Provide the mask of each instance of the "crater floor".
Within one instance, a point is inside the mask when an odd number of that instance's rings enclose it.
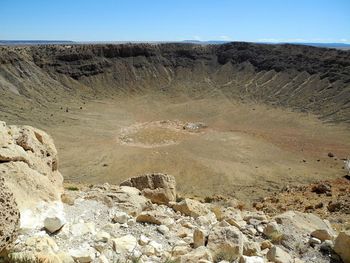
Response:
[[[38,109],[35,115],[28,112],[21,115],[23,120],[3,118],[9,123],[29,124],[43,129],[53,135],[60,157],[60,170],[67,181],[89,184],[108,182],[116,184],[127,178],[145,173],[154,172],[168,173],[175,176],[179,186],[179,192],[183,195],[204,197],[219,194],[250,201],[277,191],[286,185],[305,184],[315,181],[338,178],[345,175],[342,158],[346,158],[350,151],[350,134],[347,127],[333,124],[325,124],[312,115],[303,114],[256,104],[240,104],[220,98],[193,100],[184,98],[172,99],[151,94],[150,95],[127,97],[117,97],[106,100],[63,102],[51,104],[42,109]],[[193,124],[200,124],[198,129],[191,129]],[[331,151],[336,157],[327,157]]]

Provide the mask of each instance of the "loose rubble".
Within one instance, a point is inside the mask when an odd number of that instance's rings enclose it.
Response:
[[[334,262],[341,262],[334,250],[346,261],[349,234],[341,233],[335,240],[334,247],[332,241],[336,236],[335,232],[327,222],[314,215],[291,211],[271,218],[260,211],[242,211],[233,207],[223,209],[220,218],[213,213],[214,205],[189,199],[184,200],[178,203],[172,202],[169,206],[152,203],[136,211],[131,197],[129,206],[124,198],[125,192],[120,190],[119,186],[104,184],[82,189],[74,192],[75,199],[73,205],[64,204],[65,224],[58,230],[37,228],[20,234],[14,246],[9,252],[9,258],[55,259],[55,262],[157,262],[283,262],[329,262],[331,257]],[[326,241],[330,242],[330,251],[324,254]],[[102,196],[110,196],[113,192],[113,200],[106,201]],[[127,193],[140,193],[135,190]],[[122,200],[123,205],[121,206],[118,200]],[[319,240],[311,243],[311,239]]]

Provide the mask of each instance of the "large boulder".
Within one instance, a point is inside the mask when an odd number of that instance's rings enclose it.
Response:
[[[33,208],[41,201],[47,202],[60,200],[63,189],[62,183],[63,179],[62,175],[58,172],[58,162],[57,151],[51,137],[43,131],[34,128],[29,126],[9,126],[4,122],[0,122],[0,172],[4,178],[8,187],[13,193],[20,211]]]
[[[176,182],[174,176],[160,173],[154,173],[152,174],[146,174],[141,176],[130,178],[120,184],[120,186],[127,186],[134,187],[140,190],[144,196],[150,199],[153,203],[160,204],[168,204],[169,202],[176,201]]]
[[[196,218],[200,217],[198,216],[203,216],[207,215],[210,211],[211,210],[207,209],[205,205],[198,201],[191,199],[186,198],[180,202],[172,205],[172,207],[175,211],[180,212],[185,215],[190,216]]]
[[[11,191],[7,187],[4,183],[4,179],[0,177],[0,253],[5,249],[9,249],[15,239],[16,239],[18,232],[20,215],[17,206],[16,202]]]
[[[209,234],[207,247],[211,250],[213,254],[216,261],[225,260],[232,261],[238,259],[243,253],[243,246],[244,236],[237,227],[233,226],[227,226],[223,227],[218,225],[213,228]]]
[[[84,198],[89,199],[100,201],[110,207],[116,207],[120,210],[133,216],[136,216],[144,210],[152,205],[149,199],[143,196],[139,190],[133,187],[111,185],[107,183],[101,185],[96,185],[90,189],[86,191]]]
[[[336,239],[335,240],[334,246],[334,250],[341,258],[344,262],[345,263],[350,263],[350,231],[346,231],[344,232],[340,232]]]
[[[316,215],[309,213],[303,213],[295,211],[289,211],[282,214],[275,216],[274,218],[277,223],[275,226],[271,225],[272,226],[269,237],[275,242],[281,242],[282,245],[291,249],[297,249],[301,242],[307,243],[311,234],[318,238],[328,239],[332,239],[331,237],[335,235],[335,233],[330,224],[327,220],[323,220]],[[264,231],[265,235],[266,233],[267,227]]]
[[[324,229],[333,234],[334,234],[334,231],[330,225],[328,221],[323,220],[316,215],[309,213],[305,213],[294,211],[289,211],[282,214],[278,215],[274,218],[277,222],[278,224],[286,226],[293,226],[298,229],[306,232],[310,234],[312,232],[316,230]]]

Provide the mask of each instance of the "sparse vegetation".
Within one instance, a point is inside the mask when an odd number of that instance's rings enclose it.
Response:
[[[273,244],[281,244],[281,242],[282,242],[284,238],[284,234],[278,231],[273,231],[275,232],[272,232],[269,236],[270,239]]]
[[[68,190],[71,191],[79,191],[79,188],[76,186],[68,186],[64,188]]]

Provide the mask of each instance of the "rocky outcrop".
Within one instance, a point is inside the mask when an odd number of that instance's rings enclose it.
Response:
[[[7,187],[4,182],[4,179],[0,177],[0,254],[4,249],[9,249],[13,242],[16,238],[18,233],[20,216],[16,201],[15,200],[11,191]]]
[[[340,232],[338,236],[335,241],[334,248],[335,252],[339,255],[344,262],[345,263],[350,263],[350,231],[346,231],[344,232]]]
[[[313,214],[309,213],[303,213],[296,211],[289,211],[275,217],[275,220],[281,225],[285,225],[289,224],[294,226],[295,228],[303,230],[308,232],[309,233],[319,229],[325,229],[331,231],[329,232],[333,232],[333,231],[329,223],[321,219],[317,216]]]
[[[150,199],[152,203],[161,204],[168,204],[168,203],[176,200],[176,184],[174,176],[165,174],[157,173],[147,174],[141,176],[130,178],[119,185],[123,186],[127,186],[134,187],[140,190],[144,196]]]
[[[60,200],[60,196],[63,190],[62,184],[63,178],[58,170],[58,162],[57,151],[51,137],[43,131],[34,128],[29,126],[9,126],[4,122],[0,122],[0,172],[4,178],[8,187],[12,191],[15,198],[21,211],[25,209],[35,207],[39,201],[43,201],[47,202]]]
[[[86,190],[84,197],[86,199],[102,201],[106,205],[110,207],[118,207],[122,211],[134,216],[138,215],[140,213],[145,209],[151,205],[151,203],[148,199],[144,197],[138,189],[132,187],[126,186],[121,186],[111,185],[107,183],[101,185],[97,185],[91,188]]]

